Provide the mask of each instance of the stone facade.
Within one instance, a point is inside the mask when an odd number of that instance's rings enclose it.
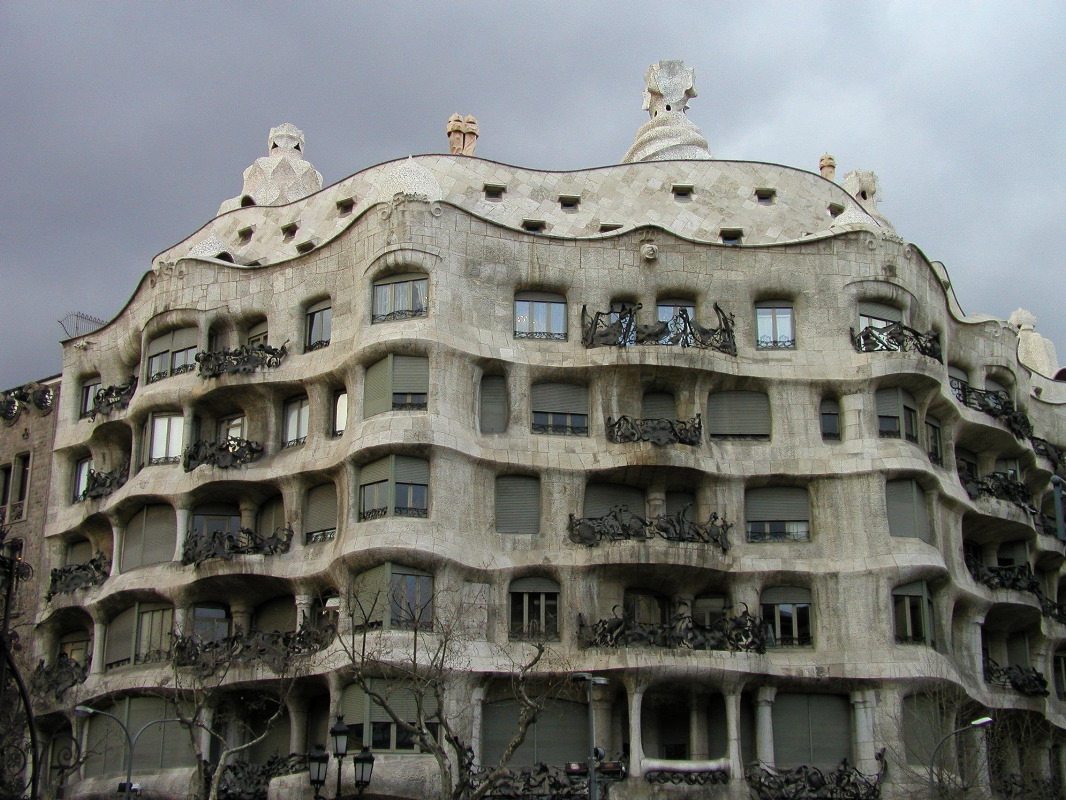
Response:
[[[481,760],[490,764],[507,724],[508,663],[521,663],[530,636],[547,640],[558,664],[608,679],[591,693],[600,746],[627,759],[629,778],[611,788],[613,798],[768,796],[802,766],[872,782],[867,796],[909,797],[922,790],[930,741],[984,713],[997,719],[990,740],[966,733],[946,766],[976,781],[975,798],[1014,774],[1059,780],[1066,745],[1066,615],[1059,603],[1064,544],[1054,536],[1050,484],[1066,443],[1063,387],[1019,362],[1017,326],[961,313],[943,268],[894,234],[872,204],[815,173],[776,165],[708,160],[649,160],[569,173],[536,172],[461,155],[429,155],[375,166],[288,205],[234,207],[158,257],[122,312],[102,329],[66,343],[46,538],[55,567],[74,553],[103,553],[107,576],[41,603],[35,647],[47,661],[82,636],[90,674],[53,704],[53,725],[79,702],[136,715],[135,698],[175,687],[169,631],[206,638],[284,618],[291,626],[351,597],[362,578],[385,566],[392,588],[477,599],[463,614],[471,645],[445,702]],[[351,655],[336,641],[304,662],[270,748],[305,753],[348,706]],[[379,761],[368,797],[435,797],[438,790],[432,758],[406,750],[387,720],[372,722]],[[581,759],[587,711],[583,691],[564,690],[553,701],[554,722],[515,761],[556,758],[575,730]],[[90,756],[70,796],[106,796],[116,780],[96,719],[76,728]],[[156,796],[178,796],[191,771],[158,754],[139,763],[138,780]],[[217,693],[273,691],[278,680],[265,666],[241,668]],[[100,494],[73,500],[79,463],[114,476]],[[285,549],[250,551],[237,526],[263,536],[291,528]],[[188,545],[216,531],[234,538],[211,557],[189,557]],[[302,773],[273,780],[274,797],[312,796]],[[80,388],[99,384],[110,401],[85,415]],[[227,443],[189,459],[188,446],[221,437]],[[882,754],[893,766],[879,784]],[[871,172],[854,185],[876,188]]]

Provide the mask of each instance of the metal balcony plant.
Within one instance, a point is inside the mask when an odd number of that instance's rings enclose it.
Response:
[[[270,536],[263,536],[253,530],[246,528],[239,528],[235,531],[190,531],[187,535],[183,548],[182,565],[198,565],[210,559],[230,560],[239,555],[274,555],[288,552],[294,532],[291,527],[278,527]]]
[[[661,418],[641,419],[624,415],[616,419],[608,418],[606,425],[606,438],[613,443],[631,443],[645,440],[657,446],[665,446],[671,444],[680,444],[697,447],[702,441],[702,426],[701,415],[697,414],[693,419],[686,421]]]
[[[923,333],[898,322],[892,322],[882,326],[867,326],[856,333],[855,329],[851,328],[851,336],[854,347],[859,352],[900,352],[913,351],[940,362],[944,361],[938,334],[933,330]]]
[[[245,345],[232,349],[223,349],[215,351],[203,351],[196,354],[195,359],[198,365],[198,374],[203,378],[213,378],[229,374],[243,375],[250,374],[258,370],[278,368],[288,353],[286,341],[280,348],[274,348],[265,344]]]
[[[83,564],[68,565],[51,569],[49,589],[46,594],[46,599],[50,600],[58,594],[69,594],[79,590],[103,583],[109,577],[110,569],[110,559],[103,553],[98,551],[93,558]]]
[[[262,443],[238,437],[227,437],[219,440],[203,440],[192,443],[183,451],[182,462],[184,471],[189,472],[202,465],[211,465],[225,469],[245,465],[260,458],[264,449]]]
[[[85,415],[93,422],[97,416],[109,416],[116,411],[124,409],[128,407],[137,388],[138,380],[136,376],[130,376],[125,383],[101,388],[95,394],[92,406]]]
[[[659,624],[636,621],[616,606],[614,610],[614,617],[587,624],[583,616],[579,614],[579,642],[585,647],[661,647],[671,649],[738,651],[764,653],[766,648],[766,624],[762,619],[750,613],[746,606],[739,614],[714,620],[710,625],[702,625],[693,620],[687,604],[683,605],[670,621]]]
[[[586,348],[605,346],[624,347],[638,345],[650,345],[692,347],[715,350],[734,357],[737,353],[732,315],[727,315],[718,304],[713,305],[719,323],[717,328],[705,328],[691,318],[687,309],[680,307],[671,319],[643,325],[638,323],[636,315],[643,305],[638,304],[622,304],[615,310],[603,312],[589,312],[586,305],[582,307],[582,342]]]
[[[824,771],[814,766],[802,765],[788,770],[779,770],[754,764],[746,768],[745,778],[755,800],[778,800],[783,797],[792,800],[836,800],[841,797],[850,800],[876,800],[880,797],[882,784],[886,775],[887,765],[883,748],[875,756],[880,768],[876,775],[869,775],[858,771],[845,757],[833,771]]]
[[[673,542],[690,542],[716,545],[724,554],[731,546],[727,533],[733,525],[713,511],[705,523],[694,522],[687,517],[690,505],[675,513],[659,515],[646,519],[632,512],[625,504],[615,506],[605,516],[580,518],[570,514],[568,524],[569,538],[573,543],[596,547],[601,541],[642,540],[658,538]]]

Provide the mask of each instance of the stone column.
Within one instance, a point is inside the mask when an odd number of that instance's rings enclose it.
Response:
[[[481,764],[482,746],[483,706],[485,701],[486,691],[484,686],[476,686],[471,693],[471,731],[470,746],[473,752],[473,762],[477,765]]]
[[[642,684],[630,686],[629,694],[630,758],[629,775],[635,778],[643,777],[643,757],[644,759],[641,724],[643,694],[646,687]]]
[[[190,622],[191,608],[183,605],[175,607],[173,613],[173,631],[176,636],[181,636],[188,635],[192,629]]]
[[[762,766],[775,767],[772,708],[776,695],[777,687],[763,686],[758,689],[756,697],[756,757]]]
[[[294,597],[296,609],[296,623],[298,628],[306,624],[311,625],[311,612],[314,599],[312,595],[308,594],[299,594]]]
[[[240,526],[247,529],[254,530],[262,536],[273,532],[271,531],[257,531],[257,515],[258,507],[249,501],[245,500],[240,503]]]
[[[93,634],[92,651],[90,673],[95,675],[104,673],[104,667],[105,651],[104,649],[107,625],[103,622],[94,620],[93,627]]]
[[[665,494],[665,489],[661,486],[649,488],[646,494],[647,506],[646,514],[648,518],[664,514],[666,509]]]
[[[840,412],[841,441],[855,441],[866,437],[864,414],[865,409],[864,402],[864,395],[860,393],[844,394],[839,400]]]
[[[874,690],[857,690],[850,693],[850,697],[853,708],[853,735],[854,755],[856,766],[861,772],[871,774],[877,772],[877,762],[875,758],[875,752],[873,730],[873,711],[876,704]]]
[[[709,758],[708,739],[707,694],[693,689],[690,693],[689,738],[689,753],[688,758],[694,760],[705,760]]]
[[[246,634],[251,630],[252,607],[248,601],[244,599],[240,599],[232,601],[230,609],[234,631],[239,629]]]
[[[609,686],[593,685],[592,690],[592,703],[596,734],[599,741],[593,744],[603,747],[609,756],[619,748],[613,747],[611,732],[611,704],[613,689]]]
[[[973,784],[975,797],[993,797],[989,765],[987,728],[976,728],[960,735],[968,738],[974,755],[974,773]]]
[[[306,751],[308,720],[308,701],[305,696],[293,693],[288,697],[287,705],[290,721],[290,730],[289,753],[302,753]]]
[[[176,527],[175,548],[173,561],[180,562],[182,557],[185,543],[189,530],[191,519],[191,510],[186,504],[175,508]]]
[[[124,522],[121,523],[116,520],[112,520],[112,535],[113,539],[112,548],[112,555],[110,569],[110,577],[116,577],[121,574],[121,557],[126,527]]]
[[[743,755],[740,729],[741,725],[741,708],[742,694],[738,691],[732,691],[724,694],[728,743],[728,753],[731,781],[736,784],[743,779],[744,773]]]

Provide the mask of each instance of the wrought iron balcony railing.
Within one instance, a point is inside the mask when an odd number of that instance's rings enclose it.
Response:
[[[97,416],[110,416],[114,411],[127,408],[137,388],[138,380],[136,376],[130,376],[126,383],[105,387],[98,389],[93,398],[93,403],[90,409],[82,413],[81,417],[87,417],[93,422]]]
[[[941,347],[938,335],[934,330],[923,333],[897,322],[893,322],[883,326],[867,326],[856,333],[854,328],[850,329],[854,347],[859,352],[897,352],[914,351],[939,362],[943,360]]]
[[[615,617],[587,624],[582,614],[578,616],[579,642],[583,647],[659,647],[673,649],[681,648],[696,650],[765,652],[767,644],[765,622],[745,609],[735,617],[722,617],[707,625],[697,624],[688,612],[687,605],[668,622],[659,624],[638,622],[625,614],[619,614],[619,607],[614,608]]]
[[[1040,605],[1042,615],[1066,625],[1066,606],[1048,597],[1041,587],[1040,582],[1028,564],[1005,566],[988,566],[981,564],[975,557],[966,557],[965,563],[974,580],[993,590],[1003,589],[1027,592],[1036,597]]]
[[[372,323],[386,322],[424,317],[427,315],[427,306],[424,305],[412,308],[399,309],[386,313],[372,315]]]
[[[971,499],[975,500],[981,496],[987,496],[1010,502],[1032,515],[1036,515],[1039,511],[1032,503],[1032,496],[1025,484],[1011,478],[1003,473],[994,472],[982,478],[977,478],[965,471],[959,471],[959,478]]]
[[[268,797],[269,783],[275,777],[308,771],[307,754],[292,753],[286,756],[278,755],[271,756],[264,764],[251,764],[242,759],[227,762],[220,780],[218,793],[220,800],[263,800]],[[205,783],[208,787],[216,765],[208,764],[205,770]]]
[[[83,683],[87,679],[89,667],[88,663],[84,665],[73,659],[66,652],[60,652],[53,664],[46,666],[44,660],[40,660],[29,681],[29,687],[32,694],[40,699],[51,698],[59,702],[68,689]]]
[[[1038,696],[1045,697],[1050,694],[1046,678],[1033,667],[1016,665],[1001,666],[991,658],[986,657],[983,663],[985,683],[1004,688],[1009,688],[1028,696]]]
[[[192,443],[183,451],[182,462],[184,471],[189,472],[202,465],[211,465],[225,469],[244,465],[256,460],[261,456],[264,448],[262,443],[237,437],[229,437],[219,440],[203,440]]]
[[[124,465],[110,472],[103,472],[90,469],[88,473],[85,488],[79,497],[83,500],[90,499],[98,499],[109,495],[125,484],[129,475],[129,462],[127,461]]]
[[[1045,458],[1055,467],[1059,470],[1066,468],[1066,451],[1044,439],[1034,436],[1030,436],[1029,440],[1036,454]]]
[[[98,551],[94,557],[84,564],[69,565],[51,570],[50,585],[45,598],[49,600],[59,594],[68,594],[78,590],[103,583],[109,576],[110,562],[107,556],[103,553]]]
[[[584,436],[588,436],[588,429],[587,425],[577,425],[561,424],[541,423],[535,422],[531,424],[531,431],[534,433],[542,433],[558,435]]]
[[[173,658],[177,667],[189,667],[204,675],[208,675],[234,664],[253,664],[264,663],[277,674],[283,673],[293,658],[310,655],[326,648],[335,638],[336,628],[331,625],[316,627],[304,623],[297,630],[286,632],[275,631],[269,632],[253,630],[246,633],[238,628],[233,635],[217,639],[203,640],[196,636],[174,635]]]
[[[1004,423],[1017,439],[1027,439],[1033,435],[1033,429],[1031,422],[1025,413],[1017,410],[1009,395],[1005,391],[975,389],[963,380],[956,378],[949,378],[949,385],[957,400],[965,406],[984,413]]]
[[[779,770],[761,766],[757,763],[748,766],[745,771],[745,779],[755,800],[779,800],[784,797],[793,800],[836,800],[841,797],[850,800],[878,800],[887,770],[884,748],[874,755],[880,767],[877,775],[869,775],[858,771],[845,757],[833,771],[823,771],[816,767],[804,765],[787,770]]]
[[[697,447],[702,441],[702,426],[701,415],[697,414],[695,418],[687,421],[664,419],[639,419],[624,415],[616,419],[608,418],[606,426],[606,436],[609,441],[616,443],[627,443],[646,441],[658,446],[665,446],[671,444],[680,444]]]
[[[162,370],[158,372],[148,375],[145,383],[150,384],[163,380],[169,377],[177,376],[183,374],[193,371],[196,367],[194,363],[188,363],[175,366],[167,370]]]
[[[655,785],[684,785],[693,786],[716,785],[727,785],[731,780],[728,772],[721,770],[699,770],[695,771],[667,770],[649,770],[644,773],[645,780],[649,783]]]
[[[615,505],[608,514],[601,517],[579,518],[570,513],[568,525],[569,537],[572,542],[589,546],[596,546],[602,541],[638,540],[643,541],[657,537],[673,542],[690,542],[716,545],[724,554],[731,547],[728,533],[733,524],[727,522],[714,511],[706,523],[699,523],[689,520],[687,516],[689,506],[673,514],[665,514],[646,519],[630,511],[626,505]]]
[[[713,305],[720,325],[716,328],[705,328],[691,318],[687,309],[679,308],[671,320],[642,325],[637,323],[636,314],[643,306],[639,304],[624,304],[614,311],[588,313],[587,306],[582,307],[582,342],[586,348],[605,346],[623,347],[637,345],[651,345],[693,347],[715,350],[733,356],[737,354],[734,330],[733,315],[727,315],[718,304]]]
[[[567,331],[526,331],[514,330],[514,338],[519,339],[553,340],[558,341],[567,341]]]
[[[305,544],[314,544],[334,540],[338,529],[332,528],[318,530],[305,532]]]
[[[200,377],[207,378],[219,377],[228,374],[249,374],[261,369],[273,369],[278,367],[288,354],[287,341],[281,347],[275,348],[265,344],[243,345],[234,349],[224,349],[216,351],[202,351],[196,354],[195,359]]]
[[[487,800],[588,800],[588,777],[571,775],[561,766],[541,763],[532,767],[506,768],[483,797]],[[492,767],[476,766],[472,768],[470,783],[472,789],[479,790],[494,770]]]
[[[276,528],[270,536],[263,536],[251,529],[241,528],[234,532],[216,530],[207,532],[191,531],[187,534],[183,550],[182,565],[197,565],[211,559],[220,559],[229,560],[239,555],[276,555],[288,552],[294,532],[290,526]]]

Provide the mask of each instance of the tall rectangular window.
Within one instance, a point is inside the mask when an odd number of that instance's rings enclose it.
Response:
[[[393,566],[390,577],[389,595],[390,617],[390,628],[433,630],[433,576],[428,573],[405,567]]]
[[[763,591],[761,602],[761,614],[767,628],[767,646],[801,646],[813,644],[811,595],[809,590],[797,587],[777,587]]]
[[[917,403],[910,393],[897,387],[879,389],[876,394],[876,402],[878,418],[878,430],[880,438],[903,438],[913,443],[918,443],[918,426]]]
[[[892,592],[895,638],[898,643],[934,644],[933,629],[933,610],[931,597],[925,581],[918,581],[894,588]]]
[[[149,420],[146,433],[147,457],[144,463],[151,465],[178,463],[181,457],[184,432],[184,419],[181,413],[161,413],[152,415]]]
[[[756,345],[758,349],[794,349],[796,345],[794,326],[794,311],[792,303],[788,301],[763,301],[756,304]]]
[[[149,342],[146,350],[147,362],[145,381],[149,383],[186,372],[195,368],[195,357],[198,340],[198,329],[193,327],[174,330],[153,339]]]
[[[88,378],[82,382],[79,405],[79,417],[83,418],[90,415],[95,405],[96,394],[101,388],[101,380],[97,377]]]
[[[88,486],[89,474],[92,469],[93,463],[91,458],[84,458],[76,462],[74,469],[72,495],[73,502],[77,502],[84,499],[84,494]]]
[[[331,337],[332,311],[331,300],[326,299],[309,307],[306,312],[305,333],[305,352],[309,352],[329,346]]]
[[[217,425],[217,437],[219,441],[224,441],[229,438],[245,438],[245,417],[242,415],[236,415],[218,420]]]
[[[346,429],[348,410],[348,395],[346,390],[341,390],[334,393],[333,400],[333,413],[332,436],[341,436]]]
[[[837,441],[841,439],[840,420],[840,406],[837,400],[830,398],[826,398],[821,401],[820,408],[820,421],[822,437],[825,440],[832,440]]]
[[[927,415],[925,422],[925,444],[927,453],[931,462],[939,466],[943,466],[943,459],[940,422],[936,417]]]
[[[306,441],[308,428],[309,406],[309,399],[305,395],[288,400],[285,404],[283,412],[283,448],[291,447],[302,444]]]
[[[247,338],[248,347],[267,346],[268,342],[268,322],[265,320],[252,326],[248,329]]]
[[[532,386],[532,432],[584,436],[588,436],[588,387],[577,385],[549,383],[543,383]]]
[[[559,585],[553,581],[543,578],[522,578],[512,582],[509,593],[510,607],[509,638],[513,640],[534,639],[557,640],[559,635],[558,627],[559,611]]]
[[[514,305],[514,338],[565,340],[567,336],[567,309],[565,296],[559,294],[543,292],[521,292],[515,294]]]
[[[134,657],[135,663],[146,663],[164,661],[169,657],[172,642],[173,620],[173,607],[168,604],[154,603],[139,604],[137,619],[138,624]]]
[[[360,521],[368,521],[391,515],[423,518],[428,516],[429,488],[429,462],[423,459],[400,455],[386,457],[366,465],[360,469],[359,487]]]
[[[425,316],[428,310],[428,279],[424,274],[411,273],[391,276],[375,281],[373,295],[372,323],[376,323]]]

